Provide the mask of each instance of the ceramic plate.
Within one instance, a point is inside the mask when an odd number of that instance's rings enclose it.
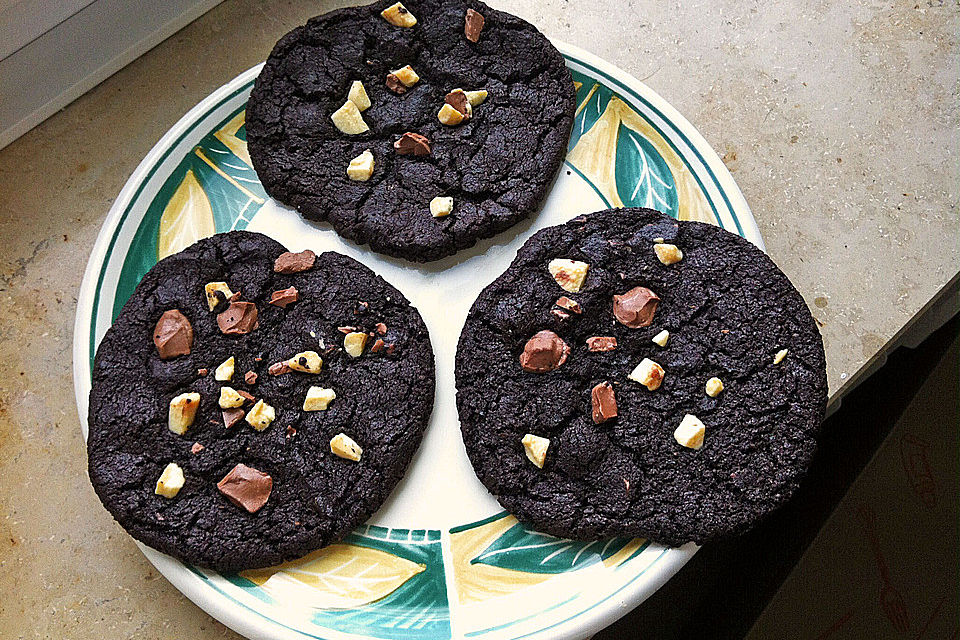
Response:
[[[159,141],[131,176],[108,216],[90,258],[79,298],[74,341],[75,390],[84,433],[94,348],[142,276],[157,260],[213,233],[243,228],[268,234],[292,249],[335,250],[359,259],[400,289],[421,312],[431,332],[437,363],[436,407],[422,444],[402,482],[372,519],[341,542],[280,567],[225,575],[190,566],[143,546],[147,558],[186,596],[228,626],[251,638],[302,639],[580,638],[610,624],[664,584],[696,551],[694,544],[672,549],[629,537],[580,543],[530,531],[505,512],[474,476],[461,441],[455,404],[454,359],[456,344],[469,307],[481,290],[507,267],[521,244],[536,230],[568,220],[578,214],[615,206],[647,206],[680,217],[719,225],[763,246],[746,202],[719,158],[690,124],[649,88],[611,65],[567,44],[556,43],[573,74],[579,103],[566,161],[541,214],[478,246],[435,264],[416,265],[383,257],[340,239],[327,225],[312,225],[266,196],[251,165],[245,142],[244,107],[260,66],[243,73],[192,109]]]

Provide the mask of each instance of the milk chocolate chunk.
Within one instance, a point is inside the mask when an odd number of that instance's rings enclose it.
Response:
[[[270,365],[268,369],[268,374],[275,376],[285,374],[290,372],[291,370],[286,362],[278,362]]]
[[[245,373],[244,379],[247,384],[252,385],[256,383],[258,378],[258,374],[251,370]]]
[[[468,98],[465,92],[461,90],[454,90],[445,95],[445,103],[449,105],[465,116],[469,116],[471,111],[469,104]]]
[[[239,463],[222,479],[218,482],[217,489],[235,505],[244,509],[250,513],[255,513],[265,505],[269,498],[273,484],[271,476],[258,470]]]
[[[562,296],[556,301],[556,305],[562,308],[577,314],[581,314],[583,310],[581,305],[575,301],[565,296]]]
[[[245,415],[245,410],[238,407],[236,408],[222,409],[221,412],[224,425],[225,428],[230,429],[242,420]]]
[[[482,14],[472,9],[467,9],[465,17],[465,23],[464,32],[467,39],[474,43],[478,42],[480,34],[484,26],[485,19]]]
[[[401,155],[406,155],[425,156],[430,155],[431,149],[429,140],[424,136],[420,134],[410,132],[406,132],[398,140],[394,142],[394,149]]]
[[[204,445],[198,442],[196,442],[192,445],[191,450],[191,454],[196,454],[205,449]]]
[[[541,373],[555,370],[565,362],[570,352],[569,346],[555,333],[549,330],[542,330],[528,340],[520,357],[520,364],[525,371]]]
[[[637,286],[622,295],[613,295],[613,312],[616,319],[621,323],[630,328],[639,328],[651,325],[660,299],[654,292],[645,287]]]
[[[221,332],[226,335],[241,335],[246,334],[254,330],[258,327],[258,313],[256,305],[250,302],[231,302],[228,308],[217,316],[217,322]]]
[[[393,92],[399,95],[403,94],[409,89],[400,79],[395,73],[388,73],[386,77],[386,86]]]
[[[273,305],[285,308],[299,299],[298,290],[292,286],[286,289],[273,291],[269,303]]]
[[[192,326],[188,319],[177,309],[172,309],[164,312],[156,324],[153,335],[153,339],[160,358],[165,360],[182,355],[187,355],[191,352],[193,341],[193,331]]]
[[[617,405],[614,391],[612,385],[608,382],[603,382],[594,386],[591,392],[592,412],[592,416],[594,423],[599,424],[611,419],[617,417]]]
[[[375,326],[376,333],[380,335],[385,335],[387,332],[387,326],[384,322],[378,322]]]
[[[287,274],[302,272],[311,269],[314,265],[316,258],[316,254],[310,250],[305,250],[297,253],[291,252],[284,252],[277,257],[274,263],[274,270],[276,273]]]
[[[587,338],[586,342],[589,350],[593,352],[607,352],[615,350],[617,347],[617,341],[616,337],[608,336],[595,336]]]

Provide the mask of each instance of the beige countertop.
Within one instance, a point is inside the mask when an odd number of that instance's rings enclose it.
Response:
[[[589,50],[643,80],[686,116],[721,154],[751,206],[770,255],[797,285],[822,327],[832,393],[842,390],[960,269],[960,77],[960,14],[956,2],[887,3],[811,2],[647,2],[616,0],[497,0],[494,5],[529,19],[548,35]],[[153,569],[98,502],[86,477],[84,448],[73,393],[70,352],[76,299],[85,263],[106,213],[135,166],[168,128],[209,92],[265,58],[277,38],[310,16],[345,3],[237,0],[223,3],[0,152],[0,482],[0,628],[21,638],[111,637],[216,638],[236,636],[187,601]]]

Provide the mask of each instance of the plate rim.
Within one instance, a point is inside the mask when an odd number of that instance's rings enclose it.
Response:
[[[255,78],[264,64],[262,62],[242,72],[210,93],[184,114],[152,147],[128,178],[103,222],[86,265],[78,296],[72,347],[74,388],[82,434],[86,441],[88,400],[83,387],[91,374],[90,360],[86,351],[93,334],[90,321],[98,280],[98,275],[112,246],[126,210],[145,181],[146,176],[179,137],[205,115],[211,107]],[[690,147],[714,178],[744,236],[764,251],[765,246],[751,209],[731,174],[717,153],[702,135],[680,112],[646,84],[596,55],[556,38],[549,39],[564,56],[595,69],[615,82],[641,96],[690,142]],[[241,635],[258,640],[318,638],[324,637],[294,630],[222,594],[182,563],[135,540],[144,555],[169,582],[201,609]],[[582,638],[605,628],[640,604],[661,587],[700,549],[696,544],[689,543],[677,548],[668,548],[642,572],[657,567],[653,576],[645,580],[628,583],[605,599],[563,621],[522,636],[526,638]],[[343,635],[358,638],[363,637],[352,634]]]

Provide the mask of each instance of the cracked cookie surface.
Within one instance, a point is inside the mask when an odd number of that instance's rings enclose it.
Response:
[[[236,231],[207,238],[155,265],[144,277],[99,345],[95,360],[89,409],[88,472],[100,499],[120,524],[138,540],[184,561],[224,571],[267,566],[296,557],[338,540],[369,517],[383,502],[402,475],[420,442],[434,399],[434,361],[427,330],[419,314],[397,290],[354,259],[332,252],[318,254],[311,270],[277,274],[274,262],[286,249],[265,235]],[[258,327],[243,335],[224,335],[204,293],[206,283],[224,282],[245,301],[256,303]],[[272,477],[267,502],[253,514],[233,503],[216,485],[239,463]],[[275,419],[261,432],[242,419],[227,428],[217,399],[225,385],[267,403],[275,409]],[[191,352],[162,360],[152,338],[158,318],[169,309],[178,309],[193,327]],[[168,405],[173,397],[195,392],[201,395],[198,414],[182,436],[168,429]],[[315,351],[323,360],[319,374],[292,371],[272,376],[270,366],[306,351]],[[181,468],[186,482],[172,499],[155,494],[155,483],[171,461]],[[331,440],[342,432],[364,449],[358,462],[332,454]],[[302,410],[309,387],[333,388],[336,396],[325,410]],[[359,358],[343,351],[344,329],[372,334]],[[230,381],[217,380],[217,368],[233,356],[233,373]],[[275,292],[283,292],[282,305],[269,303]],[[242,407],[249,415],[255,402],[247,400]],[[297,300],[290,303],[290,286],[297,289]]]
[[[523,245],[511,266],[482,292],[470,311],[459,342],[456,364],[457,402],[466,450],[481,481],[511,513],[535,529],[558,536],[586,539],[630,535],[674,545],[741,533],[791,496],[810,463],[825,408],[827,389],[824,353],[820,333],[800,294],[766,255],[746,240],[711,225],[675,221],[647,208],[597,212],[538,232]],[[569,346],[569,354],[560,366],[546,372],[527,371],[519,363],[530,337],[550,330]],[[649,325],[631,328],[614,315],[614,298],[637,287],[647,287],[660,299]],[[575,294],[561,288],[547,267],[557,257],[590,264],[582,287]],[[664,368],[662,383],[653,390],[628,377],[646,357]],[[521,441],[527,433],[550,440],[542,470],[528,460]],[[675,431],[688,413],[706,424],[702,447]],[[684,256],[677,263],[663,264],[654,250],[655,244],[678,246]],[[596,385],[610,382],[617,406],[591,404]],[[706,393],[706,382],[717,376],[724,387],[714,398]],[[670,332],[664,347],[653,341],[663,330]],[[587,342],[595,337],[616,338],[615,349],[609,340]],[[783,348],[788,355],[774,363]]]
[[[560,54],[535,26],[473,0],[411,0],[404,5],[418,20],[412,29],[392,25],[379,14],[391,1],[338,10],[317,17],[283,37],[275,46],[257,80],[247,107],[246,127],[250,156],[265,189],[272,197],[295,208],[307,219],[329,222],[340,235],[385,254],[415,261],[432,261],[450,255],[508,228],[539,209],[565,155],[575,108],[573,79]],[[361,81],[372,105],[360,114],[370,131],[350,136],[338,130],[330,116],[345,103],[353,81]],[[488,91],[485,102],[472,108],[472,117],[457,126],[442,125],[437,116],[447,94],[455,89]],[[426,136],[432,149],[429,155],[399,155],[393,143],[409,131]],[[410,64],[420,80],[399,95],[387,86],[386,75]],[[365,181],[351,180],[346,173],[349,162],[369,149],[375,162],[372,175]],[[484,27],[476,44],[464,36],[464,18],[468,7],[484,15]],[[430,202],[434,197],[454,197],[453,213],[437,219],[431,215]]]

